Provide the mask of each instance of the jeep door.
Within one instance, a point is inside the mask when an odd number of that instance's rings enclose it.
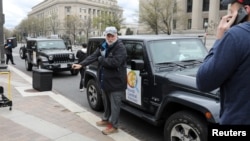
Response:
[[[126,103],[143,111],[146,112],[154,113],[154,110],[149,110],[149,107],[152,107],[150,101],[151,95],[154,93],[152,88],[153,84],[152,77],[150,77],[151,72],[150,69],[146,52],[145,47],[143,43],[143,41],[128,41],[124,40],[123,42],[127,50],[128,57],[127,58],[127,86],[125,102]],[[143,68],[140,70],[132,70],[131,66],[131,62],[132,60],[136,60],[140,62],[143,62]]]

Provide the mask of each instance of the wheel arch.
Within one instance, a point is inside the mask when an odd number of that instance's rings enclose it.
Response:
[[[163,102],[156,115],[157,115],[159,119],[164,119],[161,121],[164,121],[174,113],[180,111],[184,110],[197,113],[209,123],[216,124],[219,122],[219,109],[220,103],[217,101],[202,97],[197,97],[197,95],[188,95],[189,98],[183,96],[172,94],[173,95],[169,95]],[[210,114],[211,115],[210,118],[207,118],[208,115],[206,114]]]
[[[85,89],[87,87],[88,81],[93,80],[97,82],[98,81],[97,78],[97,72],[96,71],[86,70],[84,76],[84,84],[83,82]]]

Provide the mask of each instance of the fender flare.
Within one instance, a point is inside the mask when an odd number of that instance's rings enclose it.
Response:
[[[185,107],[192,109],[201,113],[203,113],[204,117],[206,112],[210,112],[212,116],[210,119],[206,119],[211,123],[219,123],[220,104],[219,100],[214,98],[211,98],[203,96],[185,92],[179,91],[177,91],[170,94],[165,97],[163,102],[159,108],[159,109],[156,114],[156,115],[159,119],[161,117],[161,113],[168,108],[171,110],[171,107],[169,106],[172,103],[183,105]]]

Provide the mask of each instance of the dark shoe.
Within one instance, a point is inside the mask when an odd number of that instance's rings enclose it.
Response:
[[[103,126],[101,127],[109,125],[110,123],[107,121],[102,120],[97,122],[96,123],[97,126]]]
[[[109,124],[105,130],[102,130],[102,132],[104,135],[108,135],[113,133],[117,133],[118,131],[119,130],[111,125],[113,124]]]
[[[17,65],[14,63],[12,63],[12,65]]]

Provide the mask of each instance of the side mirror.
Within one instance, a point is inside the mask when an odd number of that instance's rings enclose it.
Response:
[[[142,60],[131,60],[131,69],[134,70],[143,70],[144,68],[144,61]]]

